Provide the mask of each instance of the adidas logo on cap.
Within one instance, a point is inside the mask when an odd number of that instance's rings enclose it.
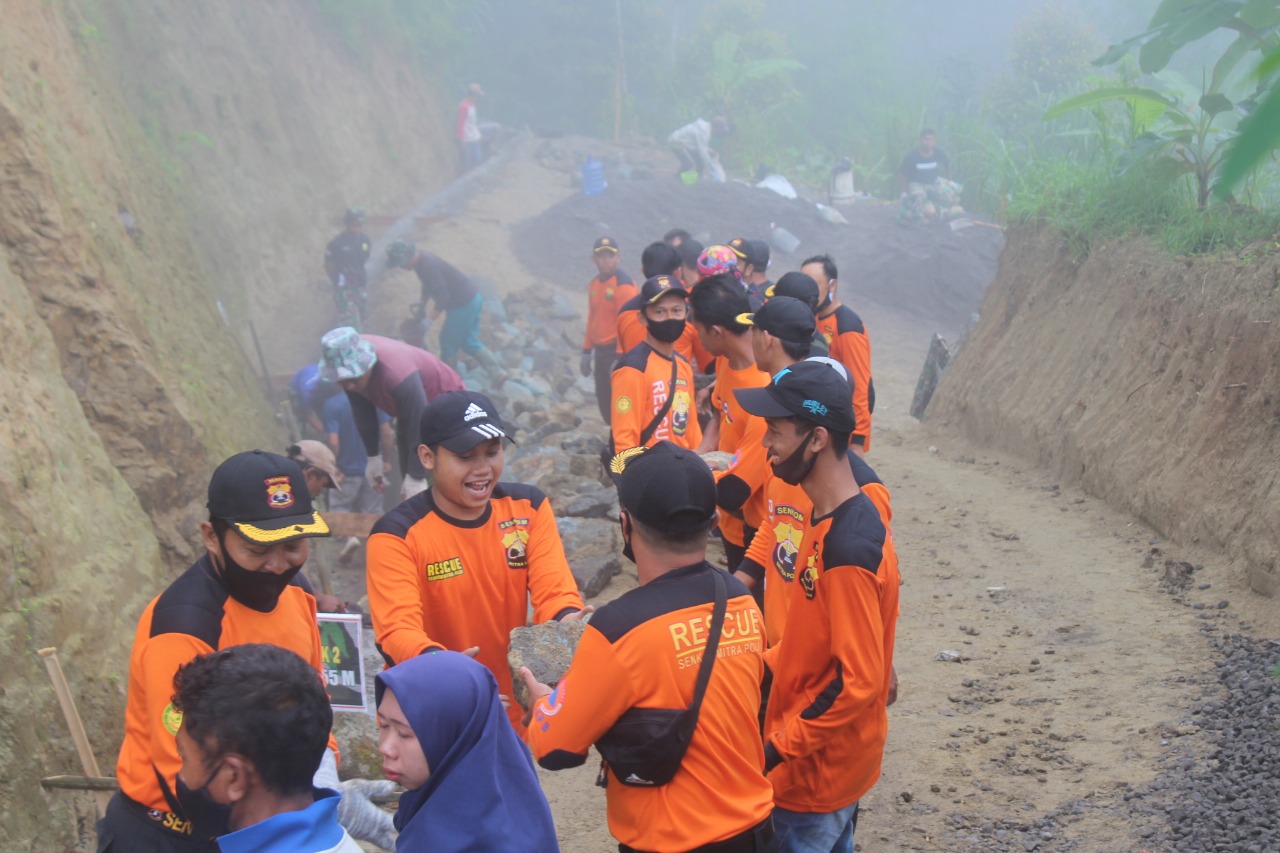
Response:
[[[464,421],[469,422],[478,418],[489,417],[488,413],[475,403],[470,403],[464,414]]]

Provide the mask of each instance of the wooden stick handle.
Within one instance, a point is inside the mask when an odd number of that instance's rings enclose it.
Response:
[[[55,647],[38,650],[38,655],[44,659],[56,695],[69,728],[85,774],[92,777],[102,777],[85,729],[59,661]],[[110,797],[110,793],[102,791],[95,793],[99,818],[105,816],[106,807]]]

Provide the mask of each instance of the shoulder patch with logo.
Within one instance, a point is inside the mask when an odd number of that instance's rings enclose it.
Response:
[[[181,711],[176,710],[173,704],[169,703],[162,712],[162,724],[167,732],[175,736],[180,728],[183,720],[183,715]]]
[[[505,558],[510,569],[524,569],[528,567],[527,551],[529,519],[525,518],[507,519],[499,524],[499,529],[502,534],[502,543]]]
[[[632,402],[630,398],[624,395],[619,397],[616,402],[615,407],[619,413],[625,414],[631,411],[632,407]]]

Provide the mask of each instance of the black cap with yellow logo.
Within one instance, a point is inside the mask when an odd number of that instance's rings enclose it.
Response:
[[[260,544],[273,544],[300,538],[331,535],[328,526],[313,507],[309,490],[301,466],[284,456],[259,450],[238,453],[225,461],[215,470],[208,488],[208,508],[211,516],[226,521],[243,539]]]
[[[607,235],[598,239],[595,243],[593,249],[593,253],[603,253],[607,252],[616,254],[619,250],[616,241]]]

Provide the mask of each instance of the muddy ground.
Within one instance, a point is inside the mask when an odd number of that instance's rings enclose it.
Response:
[[[890,712],[890,732],[881,782],[864,799],[857,837],[862,850],[1175,850],[1158,842],[1165,818],[1150,807],[1176,766],[1203,766],[1211,747],[1194,714],[1198,702],[1222,697],[1213,677],[1217,638],[1241,631],[1269,638],[1280,633],[1275,603],[1255,597],[1219,555],[1167,547],[1145,526],[1017,459],[973,447],[906,414],[931,333],[955,336],[956,329],[921,320],[918,305],[895,304],[892,294],[844,292],[845,298],[861,313],[872,335],[877,395],[873,465],[892,491],[903,584],[896,656],[901,696]],[[520,244],[537,225],[526,221],[571,195],[568,177],[526,157],[510,165],[495,186],[474,201],[469,211],[423,237],[439,250],[483,248],[483,262],[501,275],[501,289],[551,282],[554,270],[522,266]],[[596,767],[590,761],[583,769],[542,775],[566,851],[615,850],[604,821],[604,792],[594,786]],[[587,250],[566,258],[556,284],[578,289],[592,274]],[[339,570],[340,590],[354,601],[364,592],[361,570]],[[623,571],[594,603],[608,601],[635,584],[633,572]],[[1169,583],[1169,559],[1197,565],[1192,582]],[[405,300],[401,280],[385,290],[388,306]],[[942,651],[959,652],[959,663],[937,660]],[[774,277],[791,267],[775,264]]]

